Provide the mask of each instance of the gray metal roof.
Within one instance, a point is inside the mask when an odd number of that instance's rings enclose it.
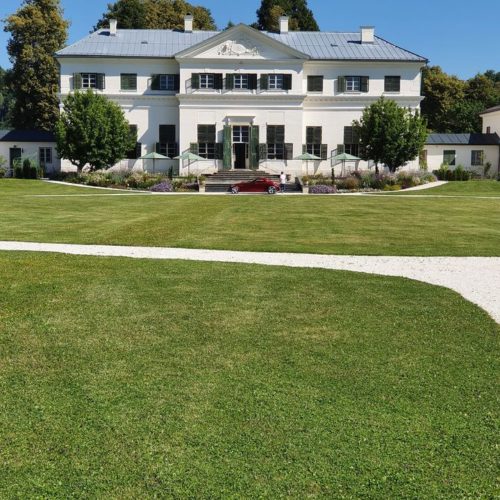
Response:
[[[498,111],[500,111],[500,105],[498,105],[487,109],[481,113],[479,114],[482,115]]]
[[[6,131],[0,131],[0,142],[55,142],[55,137],[53,133],[45,131],[37,130],[10,130]],[[4,135],[3,132],[7,132]]]
[[[466,133],[454,134],[439,134],[435,133],[428,136],[426,144],[429,145],[479,145],[500,145],[500,137],[495,133],[486,134],[478,133],[474,133],[470,134]]]
[[[169,30],[117,30],[116,36],[109,36],[109,29],[102,29],[57,52],[58,56],[64,57],[71,56],[82,56],[149,57],[171,58],[180,52],[221,33],[214,31],[195,31],[191,33]],[[360,40],[360,33],[297,32],[283,34],[264,32],[267,36],[288,46],[306,54],[313,59],[334,60],[364,60],[405,61],[426,62],[425,58],[390,43],[379,37],[375,37],[375,42],[362,44]]]

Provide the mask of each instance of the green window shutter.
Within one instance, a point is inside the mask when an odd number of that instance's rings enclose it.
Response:
[[[226,77],[226,89],[229,90],[233,90],[234,88],[234,75],[232,74],[227,74]]]
[[[220,90],[223,89],[223,75],[221,74],[214,74],[214,89]]]
[[[75,90],[82,89],[82,80],[81,73],[75,73],[73,76],[73,89]]]
[[[158,74],[153,74],[151,80],[151,89],[154,90],[160,90],[160,75]]]
[[[345,148],[344,144],[339,144],[337,145],[337,149],[336,153],[337,155],[342,154],[345,152]]]
[[[346,77],[342,76],[341,75],[338,79],[338,91],[339,93],[343,93],[346,92]]]
[[[105,88],[105,74],[101,73],[99,73],[96,75],[96,79],[97,89],[102,90],[106,89]]]
[[[190,143],[190,152],[194,154],[198,154],[199,152],[198,143]]]
[[[120,76],[121,86],[121,90],[137,90],[137,74],[121,74]]]
[[[291,90],[292,86],[292,75],[290,74],[284,74],[283,77],[283,90]]]
[[[136,144],[136,158],[140,158],[142,155],[142,143],[138,142]]]
[[[200,77],[199,73],[193,73],[191,77],[191,88],[194,89],[199,89],[200,87]]]
[[[216,143],[215,146],[215,151],[216,159],[218,160],[222,160],[223,158],[223,143]]]
[[[266,160],[267,158],[267,144],[263,143],[259,144],[259,159],[262,160]]]
[[[317,92],[322,92],[323,90],[323,76],[315,75],[309,75],[308,78],[307,83],[307,87],[308,91]]]
[[[302,146],[302,154],[308,153],[307,152],[307,146],[308,145],[304,144]]]
[[[258,169],[259,161],[259,126],[251,126],[250,129],[250,169]]]
[[[312,141],[316,144],[321,144],[322,142],[322,127],[314,127],[314,141]]]
[[[365,93],[369,91],[369,77],[365,76],[361,76],[363,77],[360,77],[360,86],[361,92],[365,92]]]
[[[180,76],[179,74],[175,74],[174,77],[174,91],[179,92],[180,90]]]
[[[160,153],[160,143],[155,143],[155,149],[156,153]]]
[[[293,143],[285,143],[285,160],[292,160],[293,158]]]
[[[256,90],[257,88],[257,75],[255,74],[249,74],[248,77],[248,88],[251,90]]]
[[[260,78],[260,86],[261,90],[268,90],[268,84],[269,78],[267,74],[263,74]]]
[[[320,156],[322,160],[327,160],[328,156],[328,145],[326,144],[321,144],[321,152]]]
[[[232,147],[232,139],[231,135],[232,131],[231,126],[225,125],[223,129],[223,169],[227,170],[231,169]]]
[[[344,129],[344,144],[353,144],[353,127],[351,126],[345,126]]]

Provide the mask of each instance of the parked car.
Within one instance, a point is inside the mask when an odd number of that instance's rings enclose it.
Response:
[[[231,191],[234,195],[240,192],[266,192],[269,194],[274,194],[280,190],[279,184],[272,180],[265,178],[257,178],[250,181],[246,181],[240,182],[231,186]]]

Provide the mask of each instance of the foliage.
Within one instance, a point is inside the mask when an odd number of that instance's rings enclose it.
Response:
[[[63,47],[67,38],[67,31],[69,23],[63,19],[59,0],[25,0],[17,12],[8,17],[3,30],[10,33],[7,49],[10,59],[13,64],[8,79],[11,90],[15,98],[11,113],[11,123],[15,128],[24,129],[31,129],[52,130],[59,114],[59,102],[58,98],[59,84],[59,69],[54,56],[55,52]]]
[[[4,156],[0,155],[0,168],[2,168],[6,166],[7,164],[7,160]]]
[[[490,171],[492,167],[492,163],[490,162],[486,162],[483,168],[483,177],[488,179]]]
[[[417,112],[413,112],[409,109],[401,107],[394,101],[381,97],[380,99],[365,109],[360,120],[353,122],[354,127],[360,138],[360,156],[365,160],[372,160],[377,164],[381,163],[387,165],[391,172],[395,172],[398,168],[417,158],[424,145],[427,138],[426,122]]]
[[[167,181],[163,181],[160,183],[156,184],[150,188],[151,193],[152,192],[172,192],[173,188],[171,183]]]
[[[41,176],[41,172],[37,164],[28,158],[26,158],[21,162],[23,163],[19,162],[14,165],[14,177],[20,179],[36,179]]]
[[[7,172],[7,171],[4,167],[0,167],[0,178],[4,178],[6,176]]]
[[[216,26],[212,16],[210,10],[204,7],[192,5],[184,0],[117,0],[116,2],[108,4],[108,9],[102,16],[94,28],[94,30],[109,26],[109,19],[117,19],[119,29],[183,29],[184,25],[184,16],[191,13],[194,17],[194,29],[201,30],[215,30]]]
[[[429,127],[433,131],[442,133],[481,132],[481,121],[478,113],[490,107],[500,104],[500,80],[497,72],[490,70],[483,74],[479,74],[466,81],[461,80],[454,76],[446,74],[439,66],[434,66],[423,69],[423,91],[424,99],[421,106],[423,115],[427,119]]]
[[[14,95],[8,83],[10,70],[6,70],[0,67],[0,129],[6,129],[11,128],[10,118],[11,111],[14,105]]]
[[[60,157],[69,160],[81,172],[84,166],[88,164],[92,170],[106,168],[113,165],[125,157],[127,152],[135,147],[135,138],[131,135],[129,126],[119,105],[96,93],[89,89],[85,92],[76,92],[68,96],[64,101],[64,111],[61,115],[56,125],[56,131],[57,149]]]
[[[464,169],[463,165],[458,165],[455,169],[451,170],[447,164],[442,164],[438,170],[434,170],[434,174],[438,180],[453,181],[470,181],[473,175],[471,171]]]
[[[309,193],[314,194],[333,194],[337,192],[337,189],[335,185],[317,184],[312,186],[309,190]]]
[[[262,0],[261,5],[257,11],[257,21],[256,25],[257,29],[268,31],[279,31],[279,17],[284,15],[289,17],[289,29],[293,31],[319,31],[319,27],[315,19],[312,11],[308,7],[307,0]]]

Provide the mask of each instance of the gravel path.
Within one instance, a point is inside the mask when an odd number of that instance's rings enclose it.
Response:
[[[202,261],[259,264],[265,265],[354,271],[381,275],[405,277],[450,288],[484,309],[500,324],[500,257],[421,257],[347,256],[283,253],[248,252],[170,248],[91,245],[56,244],[0,241],[0,250],[15,251],[51,252],[80,255],[123,257],[150,259],[172,259]]]

